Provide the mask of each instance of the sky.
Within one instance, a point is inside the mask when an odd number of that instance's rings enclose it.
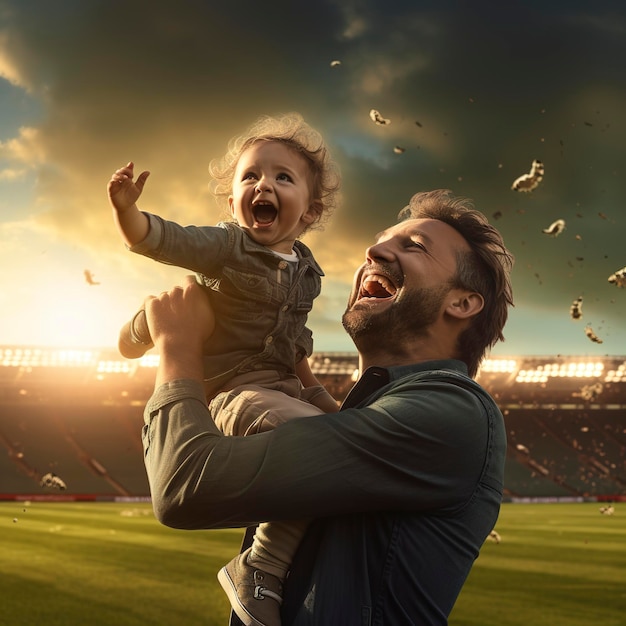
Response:
[[[324,136],[343,175],[342,203],[323,231],[304,236],[325,272],[322,291],[309,318],[317,352],[354,350],[340,323],[354,272],[364,258],[365,249],[419,190],[446,189],[471,200],[502,233],[516,260],[513,276],[515,303],[505,330],[506,341],[493,349],[492,355],[626,355],[626,290],[608,282],[608,276],[626,266],[626,157],[626,6],[619,2],[556,1],[488,2],[337,0],[254,2],[71,0],[0,0],[0,346],[115,347],[119,329],[149,294],[156,294],[179,282],[188,271],[161,265],[126,251],[115,229],[105,189],[112,172],[129,161],[152,172],[138,206],[181,223],[212,224],[225,217],[209,190],[208,164],[225,153],[228,141],[262,115],[297,111]],[[510,189],[537,158],[545,165],[543,181],[529,194]],[[557,238],[541,232],[559,218],[566,228]],[[582,296],[582,319],[570,318],[570,304]],[[372,108],[392,123],[377,126],[370,118]],[[603,343],[591,342],[584,330],[588,324]],[[87,284],[85,269],[98,284]]]

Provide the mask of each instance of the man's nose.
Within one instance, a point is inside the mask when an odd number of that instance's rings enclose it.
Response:
[[[385,240],[385,241],[377,243],[367,248],[366,253],[366,258],[367,262],[372,263],[384,261],[389,262],[394,260],[395,256],[391,242],[391,240]]]

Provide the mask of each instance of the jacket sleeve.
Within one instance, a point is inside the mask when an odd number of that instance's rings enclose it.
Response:
[[[364,408],[291,420],[272,431],[246,437],[223,436],[211,421],[201,384],[191,381],[174,381],[157,389],[146,408],[143,436],[146,463],[156,517],[167,526],[190,529],[244,526],[268,520],[314,517],[378,510],[454,510],[465,505],[478,482],[487,452],[488,424],[483,407],[472,392],[448,384],[423,382],[401,385]]]
[[[219,226],[183,226],[149,213],[145,213],[149,220],[150,226],[148,234],[145,239],[129,248],[131,252],[137,253],[163,263],[188,269],[192,271],[209,274],[223,265],[223,260],[228,253],[232,246],[230,234],[226,228]]]

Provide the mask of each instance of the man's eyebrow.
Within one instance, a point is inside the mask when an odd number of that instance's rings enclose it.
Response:
[[[433,245],[433,239],[423,231],[418,229],[416,229],[411,233],[411,237],[416,235],[422,238],[429,246]]]
[[[424,240],[429,246],[433,246],[433,239],[427,234],[422,230],[416,229],[409,233],[410,237],[418,236]],[[390,229],[386,229],[381,231],[375,235],[375,241],[378,242],[381,238],[387,234]]]

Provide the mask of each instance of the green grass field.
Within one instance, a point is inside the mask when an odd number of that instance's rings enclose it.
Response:
[[[174,531],[155,522],[148,504],[1,502],[0,507],[0,624],[15,626],[147,626],[207,626],[228,624],[228,605],[214,575],[238,550],[242,531]],[[497,528],[502,540],[499,544],[487,541],[449,621],[452,626],[586,626],[597,623],[607,626],[626,625],[626,505],[617,505],[615,516],[600,516],[598,503],[572,504],[504,505]]]

